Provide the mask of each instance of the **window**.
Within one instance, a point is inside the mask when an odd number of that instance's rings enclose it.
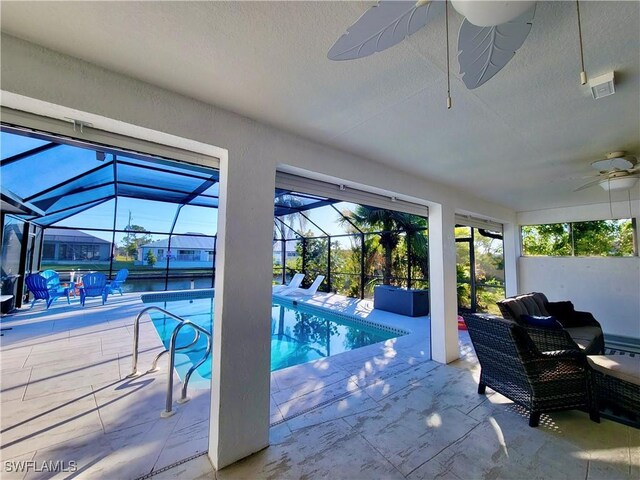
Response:
[[[54,260],[55,256],[55,244],[47,242],[46,241],[43,245],[43,252],[42,259],[45,260]]]
[[[75,261],[90,260],[108,260],[108,258],[100,258],[100,246],[93,244],[81,244],[61,243],[59,246],[59,253],[58,260],[71,260]]]
[[[618,219],[616,220],[606,220],[551,224],[522,226],[521,231],[523,255],[528,256],[634,256],[635,233],[634,222],[630,219]]]

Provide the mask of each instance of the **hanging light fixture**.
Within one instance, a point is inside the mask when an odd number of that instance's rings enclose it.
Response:
[[[613,177],[602,181],[598,184],[607,192],[620,191],[624,191],[632,189],[636,185],[638,181],[638,177],[626,176],[619,177]]]
[[[505,1],[495,0],[491,1],[471,0],[450,0],[456,11],[466,18],[472,24],[482,27],[497,26],[513,20],[532,8],[536,1]]]

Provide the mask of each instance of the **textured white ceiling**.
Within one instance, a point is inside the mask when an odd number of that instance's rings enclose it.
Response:
[[[581,2],[586,68],[589,77],[616,70],[616,95],[594,101],[587,88],[579,85],[580,70],[575,2],[538,2],[533,28],[524,45],[503,71],[477,90],[468,91],[457,75],[457,62],[453,56],[452,110],[445,109],[446,85],[443,17],[392,49],[361,60],[338,62],[327,61],[326,52],[338,37],[372,2],[1,2],[2,31],[24,39],[186,95],[193,97],[425,177],[458,187],[520,211],[609,201],[605,192],[597,187],[575,193],[571,191],[585,181],[581,177],[593,172],[588,165],[609,151],[624,149],[640,156],[640,2]],[[452,13],[453,53],[461,17]]]

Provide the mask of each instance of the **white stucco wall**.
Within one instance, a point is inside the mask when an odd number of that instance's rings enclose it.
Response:
[[[519,261],[520,287],[522,292],[540,291],[545,293],[550,301],[572,300],[577,310],[590,311],[602,325],[605,334],[612,334],[640,339],[640,258],[600,257],[521,257]]]

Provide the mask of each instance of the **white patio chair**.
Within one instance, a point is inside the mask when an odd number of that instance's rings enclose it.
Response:
[[[273,293],[281,294],[288,290],[299,288],[303,280],[305,275],[302,273],[298,273],[293,276],[290,282],[286,285],[277,285],[273,286]]]
[[[315,295],[319,287],[325,278],[325,275],[318,275],[312,284],[309,288],[302,288],[288,289],[280,295],[293,296],[310,296]]]

